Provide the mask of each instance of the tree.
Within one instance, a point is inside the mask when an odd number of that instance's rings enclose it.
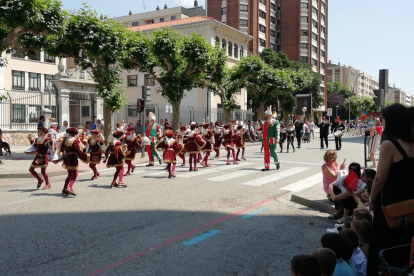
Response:
[[[88,69],[92,71],[93,78],[96,83],[97,94],[104,99],[104,133],[106,142],[110,141],[112,127],[111,122],[111,113],[117,111],[126,103],[125,92],[122,86],[123,80],[120,76],[122,68],[120,65],[127,54],[127,50],[126,45],[132,36],[131,32],[127,31],[124,26],[113,21],[108,20],[102,21],[98,18],[97,13],[84,6],[70,15],[65,23],[65,27],[62,33],[58,35],[54,35],[49,38],[47,46],[47,51],[56,56],[74,58],[75,62],[79,64],[80,68],[84,70]]]
[[[349,107],[349,103],[351,107],[351,113],[355,116],[359,116],[361,111],[373,112],[377,112],[380,111],[380,107],[376,105],[373,99],[369,97],[361,97],[361,98],[355,95],[345,100],[345,105]]]
[[[61,10],[61,2],[54,0],[0,0],[0,52],[5,52],[10,53],[13,49],[22,51],[30,54],[43,48],[47,36],[59,33],[62,29],[63,23],[66,13]],[[0,67],[7,65],[7,60],[0,60]]]
[[[341,95],[346,98],[354,96],[356,94],[351,90],[346,87],[339,82],[329,82],[328,85],[328,94],[337,94]]]
[[[146,72],[153,76],[160,86],[158,92],[170,102],[173,108],[173,128],[178,129],[180,119],[179,115],[181,102],[186,93],[192,89],[197,87],[206,88],[210,83],[221,83],[225,73],[225,64],[227,57],[223,50],[219,47],[213,47],[202,37],[195,34],[188,36],[178,33],[167,28],[155,30],[149,36],[145,36],[141,33],[134,34],[136,38],[129,41],[128,46],[129,50],[127,58],[124,61],[124,66],[128,69],[135,69],[142,72]]]
[[[260,53],[260,57],[262,60],[264,62],[271,67],[275,69],[280,68],[290,68],[292,65],[291,61],[290,61],[285,53],[280,51],[277,52],[270,48],[266,48]]]

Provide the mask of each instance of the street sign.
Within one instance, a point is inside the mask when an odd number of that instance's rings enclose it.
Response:
[[[327,116],[332,116],[332,108],[328,108],[327,111]]]

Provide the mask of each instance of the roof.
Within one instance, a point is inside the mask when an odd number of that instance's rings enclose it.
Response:
[[[209,21],[213,21],[215,20],[211,17],[199,16],[193,16],[195,17],[190,17],[182,19],[168,21],[149,24],[144,25],[140,26],[137,26],[129,28],[129,30],[134,31],[143,31],[161,28],[165,28],[175,26],[184,25],[201,22]]]

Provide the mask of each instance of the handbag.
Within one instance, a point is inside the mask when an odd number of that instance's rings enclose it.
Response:
[[[383,204],[383,193],[381,193],[381,207],[388,226],[392,229],[407,227],[414,224],[414,199],[404,201],[392,204],[385,206]]]

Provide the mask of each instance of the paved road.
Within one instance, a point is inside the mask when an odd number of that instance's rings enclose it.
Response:
[[[90,181],[91,173],[81,173],[74,187],[78,197],[64,197],[60,194],[64,177],[51,178],[52,189],[46,191],[36,190],[34,181],[25,179],[0,180],[0,275],[290,275],[289,262],[293,255],[300,253],[308,253],[319,246],[320,237],[330,224],[321,214],[289,202],[289,192],[321,183],[320,167],[324,153],[316,140],[291,153],[283,153],[279,155],[282,161],[282,169],[262,172],[263,156],[258,145],[247,147],[246,160],[237,165],[226,166],[224,159],[210,161],[212,168],[202,168],[197,172],[189,172],[187,167],[177,167],[175,180],[166,178],[167,174],[160,165],[149,169],[140,164],[134,175],[125,178],[128,188],[109,188],[114,169],[102,171],[99,180]],[[362,138],[349,138],[339,155],[340,159],[346,157],[348,161],[362,161]]]

